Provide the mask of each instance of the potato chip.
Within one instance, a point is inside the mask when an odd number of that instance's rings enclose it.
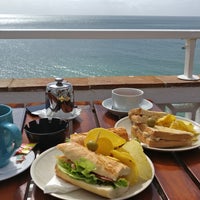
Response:
[[[121,162],[130,167],[131,171],[130,175],[126,178],[130,181],[131,186],[132,185],[138,181],[138,172],[135,161],[131,155],[130,156],[129,152],[116,150],[112,150],[111,153],[112,156],[117,159]]]
[[[196,134],[196,130],[195,132],[194,127],[192,123],[181,120],[177,120],[179,119],[175,120],[171,125],[170,128],[172,128],[185,131],[190,132]]]
[[[152,176],[152,170],[150,165],[144,152],[143,153],[143,149],[140,143],[135,140],[131,140],[122,146],[122,150],[123,149],[130,153],[130,154],[133,158],[135,162],[137,168],[138,174],[140,180],[145,181],[151,178]]]
[[[156,121],[156,125],[167,127],[170,127],[171,123],[176,120],[176,117],[175,116],[171,114],[167,114],[167,115],[161,118],[160,118]]]

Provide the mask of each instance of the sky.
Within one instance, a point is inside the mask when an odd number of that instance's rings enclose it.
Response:
[[[53,15],[112,15],[143,15],[178,16],[200,16],[200,0],[0,0],[0,14],[20,14]]]

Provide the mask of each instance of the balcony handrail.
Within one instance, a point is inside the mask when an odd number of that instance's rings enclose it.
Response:
[[[182,29],[0,29],[0,39],[200,39],[200,30]]]
[[[199,80],[199,77],[197,75],[193,75],[193,64],[195,52],[196,42],[197,39],[200,39],[200,30],[184,29],[0,29],[0,39],[185,39],[185,59],[184,74],[177,77],[183,80]]]

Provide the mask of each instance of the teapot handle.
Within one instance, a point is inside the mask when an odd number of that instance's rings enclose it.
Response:
[[[8,138],[7,144],[8,142],[9,146],[10,144],[14,144],[14,145],[11,149],[11,153],[10,151],[11,155],[19,146],[20,148],[20,146],[22,142],[22,135],[19,129],[15,124],[11,123],[7,123],[3,124],[3,126],[4,132],[6,136],[10,136],[6,138]]]

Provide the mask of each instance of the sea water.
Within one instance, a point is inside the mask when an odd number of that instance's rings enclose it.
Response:
[[[0,78],[16,78],[49,77],[80,77],[103,76],[125,76],[129,75],[133,76],[142,75],[176,75],[183,74],[185,52],[184,50],[185,40],[177,39],[154,39],[156,40],[144,39],[140,40],[136,39],[120,39],[102,40],[78,39],[74,40],[68,39],[34,39],[21,39],[17,40],[13,39],[0,39]],[[39,16],[17,15],[0,15],[0,29],[92,29],[182,29],[200,29],[200,17],[170,17],[148,16]],[[200,44],[197,40],[194,64],[194,73],[200,74]]]

